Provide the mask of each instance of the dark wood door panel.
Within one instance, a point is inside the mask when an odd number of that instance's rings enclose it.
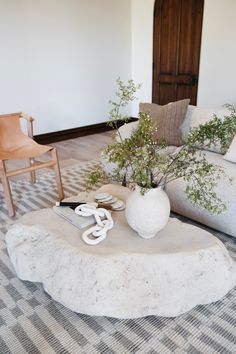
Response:
[[[181,17],[180,33],[179,44],[179,54],[178,69],[180,73],[198,73],[199,59],[201,40],[202,17],[203,11],[203,0],[182,0]]]
[[[161,104],[165,104],[170,102],[174,102],[176,99],[175,100],[176,95],[176,91],[174,86],[170,84],[161,84],[159,88],[159,96]]]
[[[191,104],[196,104],[197,96],[198,79],[202,24],[204,0],[156,0],[154,12],[154,31],[153,54],[153,102],[163,104],[180,99],[187,98],[191,98]]]
[[[176,100],[180,100],[184,98],[187,98],[196,96],[197,90],[197,86],[193,86],[193,87],[186,85],[178,85],[177,87],[177,91]],[[190,104],[195,104],[191,101],[190,99]]]
[[[163,2],[161,10],[161,22],[159,25],[160,31],[161,32],[157,34],[160,36],[160,73],[171,73],[175,72],[176,68],[176,61],[175,59],[178,54],[178,43],[177,39],[179,26],[178,22],[176,20],[176,15],[179,11],[178,3],[174,0],[167,0]]]
[[[195,83],[196,82],[196,78],[194,75],[188,74],[180,74],[176,75],[168,74],[160,74],[158,78],[159,80],[159,84],[169,83],[170,84],[180,84],[191,85]]]

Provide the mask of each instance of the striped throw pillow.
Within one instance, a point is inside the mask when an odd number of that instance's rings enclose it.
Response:
[[[169,145],[179,146],[183,144],[180,128],[185,118],[190,99],[184,99],[179,101],[173,102],[163,106],[157,104],[151,103],[140,103],[139,108],[140,112],[147,113],[153,119],[156,124],[158,129],[157,132],[157,139],[159,142],[164,141]]]

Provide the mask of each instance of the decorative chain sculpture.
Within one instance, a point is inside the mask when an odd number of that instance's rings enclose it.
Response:
[[[77,214],[85,217],[93,215],[95,218],[97,224],[84,231],[82,235],[82,238],[84,242],[90,245],[97,245],[107,237],[107,234],[108,230],[112,229],[114,225],[114,224],[113,220],[109,211],[103,208],[97,208],[97,203],[87,203],[76,207],[75,212]],[[90,236],[92,235],[93,237]]]

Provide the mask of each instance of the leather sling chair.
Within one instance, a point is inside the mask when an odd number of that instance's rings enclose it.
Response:
[[[14,216],[15,213],[9,181],[9,177],[18,175],[23,173],[30,172],[31,176],[31,182],[35,184],[36,180],[35,170],[39,169],[46,168],[53,168],[55,172],[57,188],[60,200],[64,198],[64,194],[62,185],[60,172],[57,155],[56,148],[36,143],[33,139],[33,118],[24,113],[11,113],[13,114],[0,115],[0,179],[2,182],[4,195],[10,216]],[[23,160],[25,159],[29,159],[29,165],[28,167],[7,171],[6,160]],[[34,158],[48,152],[51,152],[51,159],[46,162],[38,162]],[[21,118],[25,119],[27,123],[28,136],[24,134],[21,129],[20,120]]]

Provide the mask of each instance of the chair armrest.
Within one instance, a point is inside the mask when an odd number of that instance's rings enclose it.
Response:
[[[27,128],[28,136],[33,139],[33,123],[34,119],[30,116],[25,113],[22,112],[20,116],[20,118],[22,118],[26,120],[27,122]]]

